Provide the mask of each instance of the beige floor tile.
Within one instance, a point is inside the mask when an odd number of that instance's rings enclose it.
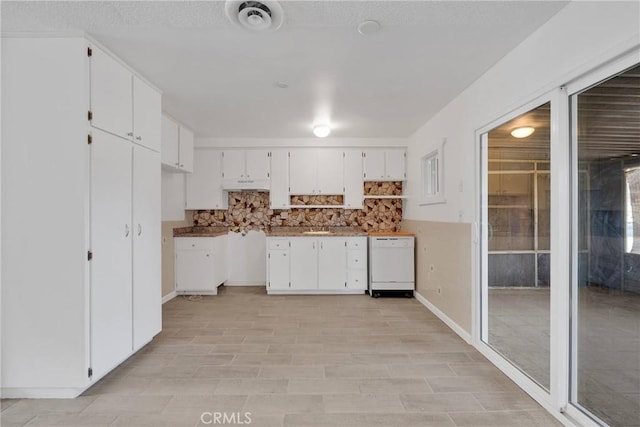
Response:
[[[387,365],[379,364],[350,364],[348,365],[331,365],[325,367],[325,374],[327,378],[386,378],[390,376]]]
[[[323,350],[323,346],[320,344],[271,344],[268,349],[268,353],[277,353],[298,354],[302,353],[309,354],[317,354]]]
[[[116,419],[116,415],[102,415],[98,414],[94,415],[87,415],[67,414],[63,415],[57,414],[49,414],[47,415],[41,415],[34,418],[25,425],[29,427],[48,427],[53,426],[76,427],[99,427],[112,425]],[[5,419],[2,417],[2,427],[7,427],[11,424],[5,424]]]
[[[484,427],[542,427],[563,426],[557,420],[544,410],[536,411],[512,411],[490,412],[479,412],[451,413],[449,414],[457,426]]]
[[[200,395],[178,396],[173,396],[161,413],[165,414],[189,412],[196,411],[200,413],[207,412],[226,412],[228,413],[241,411],[247,399],[247,395]]]
[[[165,379],[151,379],[146,388],[139,394],[144,395],[167,396],[196,395],[204,395],[213,394],[220,381],[219,379],[201,378],[191,378],[187,379],[179,378],[167,378]]]
[[[485,410],[489,411],[510,410],[535,410],[540,408],[539,404],[524,392],[520,391],[510,391],[508,392],[486,392],[474,393],[474,397],[478,400]]]
[[[287,365],[287,366],[291,364],[292,356],[289,354],[238,354],[233,358],[232,365]]]
[[[249,366],[203,366],[198,368],[195,377],[200,378],[253,378],[257,377],[259,371],[259,367]]]
[[[301,365],[297,366],[290,365],[292,366],[267,366],[261,367],[258,377],[263,378],[285,379],[302,378],[324,378],[324,368],[321,366],[316,366],[312,365],[306,366]]]
[[[481,376],[494,377],[503,375],[499,369],[492,364],[488,362],[473,362],[469,363],[449,363],[449,367],[459,376]]]
[[[466,376],[467,377],[439,377],[427,378],[427,381],[435,393],[460,392],[479,392],[504,391],[508,386],[504,383],[491,378]]]
[[[389,394],[420,393],[433,393],[431,388],[424,379],[414,378],[390,378],[386,379],[369,379],[359,380],[359,388],[361,393],[376,393],[380,394],[385,393]]]
[[[103,395],[97,397],[82,413],[83,415],[98,414],[108,414],[139,413],[158,413],[164,409],[171,398],[167,396],[135,396]]]
[[[290,394],[321,394],[360,393],[360,381],[356,379],[341,379],[334,378],[330,379],[290,379],[287,391]]]
[[[411,378],[415,378],[417,377],[422,378],[445,377],[449,377],[456,376],[456,374],[447,364],[439,363],[441,364],[436,363],[432,364],[401,364],[403,365],[393,364],[387,366],[392,377]]]
[[[197,367],[207,365],[230,365],[234,358],[234,354],[211,354],[209,355],[178,355],[174,357],[169,366],[180,366]]]
[[[353,363],[358,364],[407,364],[412,362],[408,354],[404,353],[356,353],[352,355]]]
[[[220,379],[214,393],[216,394],[249,395],[260,394],[269,394],[274,393],[285,394],[287,391],[289,380],[283,379]]]
[[[400,398],[407,412],[445,412],[476,411],[481,411],[484,409],[471,393],[441,393],[435,394],[402,394]]]
[[[186,412],[180,413],[143,415],[135,414],[126,414],[118,416],[111,426],[132,427],[192,427],[198,425],[205,425],[200,423],[200,418],[202,414],[197,411],[192,412]]]
[[[68,414],[77,414],[83,411],[98,398],[95,396],[83,396],[73,399],[23,399],[13,404],[2,411],[0,419],[6,416],[22,414],[40,415],[49,414],[57,414],[61,413]]]
[[[470,355],[475,353],[461,352],[431,352],[429,353],[413,353],[409,354],[412,363],[465,363],[474,361]]]
[[[267,344],[214,344],[211,353],[220,354],[220,353],[227,354],[259,353],[266,353],[269,345]]]
[[[7,415],[3,414],[0,414],[0,426],[5,427],[21,427],[25,425],[32,420],[38,417],[30,413],[17,413],[12,415],[8,414]],[[116,417],[112,417],[113,420]]]
[[[249,396],[247,401],[244,407],[244,411],[249,412],[258,416],[276,414],[309,413],[322,413],[324,409],[323,401],[323,397],[319,395],[294,395],[288,394],[284,395],[278,394],[265,394],[263,395],[255,395]]]
[[[293,354],[291,364],[294,365],[327,365],[346,364],[353,363],[353,356],[349,353],[318,353],[316,354]]]
[[[405,411],[398,395],[388,394],[364,394],[358,393],[356,394],[328,394],[323,396],[324,407],[326,413],[362,413],[366,414],[375,413],[385,413],[396,412],[401,413]]]

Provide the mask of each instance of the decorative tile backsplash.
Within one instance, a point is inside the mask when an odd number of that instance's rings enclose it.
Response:
[[[274,210],[269,208],[269,194],[262,192],[229,192],[229,210],[201,210],[193,212],[193,218],[194,226],[225,226],[236,232],[247,230],[262,230],[266,228],[283,226],[292,227],[325,227],[358,226],[365,231],[399,231],[402,218],[402,199],[365,199],[363,210],[355,210],[329,207],[325,208],[293,208],[286,210]],[[365,194],[372,195],[395,195],[402,194],[402,182],[397,182],[383,183],[365,183]],[[311,196],[305,196],[310,198],[305,204],[322,204],[316,199],[311,203]]]
[[[344,195],[291,195],[290,198],[290,204],[298,206],[299,205],[325,205],[330,206],[343,205]]]

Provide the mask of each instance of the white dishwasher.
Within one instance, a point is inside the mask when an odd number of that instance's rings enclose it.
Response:
[[[415,271],[414,258],[415,237],[411,235],[391,233],[382,235],[369,236],[369,265],[370,271],[369,292],[372,297],[379,297],[383,291],[403,292],[406,296],[412,297],[415,286]]]

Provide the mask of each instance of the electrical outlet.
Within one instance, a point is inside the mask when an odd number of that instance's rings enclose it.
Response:
[[[435,271],[435,267],[434,265],[430,265],[429,267],[429,271],[431,272]]]
[[[442,288],[440,287],[438,287],[437,290],[438,295],[441,295],[442,293]]]
[[[166,244],[167,240],[166,236],[163,236],[162,239],[162,243],[163,245]]]

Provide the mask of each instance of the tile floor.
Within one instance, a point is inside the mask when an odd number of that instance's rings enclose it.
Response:
[[[577,402],[611,426],[640,426],[640,294],[590,286],[579,288],[577,352],[578,367],[577,376]],[[494,288],[489,291],[489,344],[541,384],[549,387],[549,289],[506,288],[502,289]]]
[[[177,297],[163,306],[164,330],[156,339],[78,398],[69,400],[2,400],[1,426],[189,426],[216,425],[213,417],[219,416],[217,424],[235,425],[304,427],[323,426],[560,426],[555,419],[414,299],[390,298],[375,299],[365,296],[267,296],[263,287],[222,288],[218,296],[192,301]]]

